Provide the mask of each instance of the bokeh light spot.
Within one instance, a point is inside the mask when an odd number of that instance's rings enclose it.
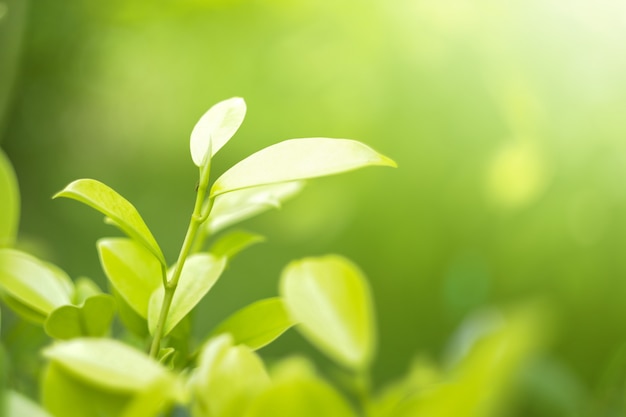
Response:
[[[548,169],[539,149],[530,142],[518,140],[506,144],[494,153],[488,167],[487,176],[487,188],[490,199],[499,206],[510,208],[517,208],[533,202],[544,190],[548,181]]]

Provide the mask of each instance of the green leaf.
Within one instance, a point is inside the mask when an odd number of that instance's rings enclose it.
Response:
[[[273,208],[280,208],[282,203],[299,193],[304,188],[304,181],[293,181],[291,182],[273,184],[243,189],[220,195],[216,198],[205,226],[210,233],[214,233],[225,228]]]
[[[233,231],[220,237],[210,248],[209,252],[216,257],[226,257],[229,261],[242,251],[250,246],[265,241],[264,237],[260,235],[243,231]]]
[[[65,340],[85,336],[101,337],[107,334],[115,311],[115,302],[112,296],[105,294],[101,294],[92,296],[85,300],[81,306],[68,305],[62,306],[54,310],[48,317],[44,325],[45,332],[53,338]]]
[[[166,376],[168,372],[156,362],[145,354],[115,340],[109,339],[81,338],[57,343],[43,350],[44,355],[65,372],[87,384],[101,388],[109,391],[127,393],[140,391],[146,389],[157,380]]]
[[[116,302],[116,308],[118,316],[127,330],[140,338],[144,338],[149,335],[147,323],[147,319],[141,316],[131,307],[128,304],[122,296],[113,287],[111,291]]]
[[[13,246],[17,235],[19,221],[20,199],[19,190],[16,176],[10,162],[3,151],[0,149],[0,247]]]
[[[14,391],[8,391],[6,394],[6,414],[0,414],[0,415],[10,417],[51,417],[46,411],[41,408],[35,403],[26,397]]]
[[[176,386],[173,388],[171,381],[165,377],[154,382],[152,385],[135,396],[124,409],[121,417],[153,417],[167,415],[162,412],[176,401],[183,402],[183,392],[182,387]]]
[[[291,417],[295,416],[302,417],[355,417],[356,415],[347,402],[334,388],[311,372],[309,363],[298,359],[289,359],[279,364],[281,370],[275,379],[275,383],[259,395],[251,405],[245,417]]]
[[[414,360],[407,373],[402,379],[395,381],[385,387],[383,391],[368,401],[366,415],[369,417],[388,417],[396,415],[395,410],[406,400],[423,394],[429,390],[438,388],[438,384],[444,383],[441,371],[432,363],[424,358],[419,358]]]
[[[234,346],[231,337],[227,335],[223,335],[209,341],[203,349],[200,358],[198,367],[194,372],[189,382],[194,398],[193,407],[195,411],[194,415],[204,415],[214,417],[239,417],[243,415],[250,402],[261,392],[269,386],[270,379],[260,358],[247,347],[242,345]]]
[[[152,234],[136,209],[130,202],[106,185],[98,181],[91,179],[80,179],[71,183],[52,198],[64,197],[76,200],[85,204],[99,211],[107,217],[109,222],[120,228],[124,233],[140,242],[153,253],[162,264],[166,264],[163,254]]]
[[[79,277],[76,281],[74,291],[72,297],[72,301],[74,305],[80,305],[84,303],[86,299],[92,296],[97,295],[102,293],[102,291],[96,283],[86,277]]]
[[[43,324],[46,319],[47,315],[37,310],[32,308],[4,292],[0,292],[1,297],[3,302],[14,312],[24,319],[30,322],[37,324]]]
[[[258,151],[235,165],[218,178],[212,187],[210,195],[213,197],[228,192],[257,186],[325,176],[353,170],[367,166],[378,165],[396,167],[395,162],[357,141],[346,139],[312,138],[286,140]]]
[[[214,155],[231,139],[242,123],[246,112],[246,105],[244,100],[238,97],[234,97],[216,104],[209,109],[200,119],[195,126],[191,134],[190,145],[191,156],[193,161],[196,166],[201,167],[205,165],[208,158],[210,158]]]
[[[69,278],[59,269],[39,260],[32,256],[16,250],[5,248],[0,250],[0,285],[5,293],[31,309],[41,314],[46,315],[61,305],[70,304],[70,293],[67,285]]]
[[[126,392],[114,392],[104,390],[100,387],[89,384],[85,381],[67,372],[59,365],[51,362],[43,372],[42,387],[42,403],[45,408],[56,417],[84,417],[88,416],[109,417],[119,417],[131,400],[133,396]]]
[[[258,349],[272,342],[292,326],[294,325],[286,310],[283,300],[279,296],[258,301],[247,306],[239,310],[230,316],[215,328],[211,334],[211,337],[223,334],[230,334],[233,338],[235,344],[244,344],[254,350]]]
[[[168,334],[198,303],[208,292],[218,279],[225,268],[226,262],[226,258],[217,258],[209,254],[194,254],[188,258],[183,267],[176,291],[174,295],[164,328],[164,336]],[[151,334],[153,335],[160,315],[164,294],[164,289],[161,285],[151,296],[148,312],[148,326]]]
[[[361,271],[350,261],[337,255],[330,255],[319,258],[308,258],[290,263],[284,270],[281,277],[280,290],[291,317],[298,322],[298,328],[311,343],[340,363],[351,368],[361,369],[367,366],[373,357],[375,341],[375,334],[373,308],[369,287]]]
[[[469,417],[480,417],[504,414],[501,408],[524,366],[537,350],[541,343],[546,317],[541,311],[535,310],[535,306],[525,306],[506,315],[495,314],[479,317],[480,321],[475,320],[463,329],[462,335],[466,338],[468,334],[474,339],[472,346],[464,346],[467,352],[444,382],[433,386],[425,392],[420,392],[400,404],[396,407],[391,415],[401,417],[425,416],[454,417],[461,415]]]
[[[124,299],[140,316],[147,318],[150,296],[162,283],[162,269],[158,259],[142,245],[131,239],[121,238],[106,238],[98,241],[97,246],[101,263],[107,277],[115,289]]]

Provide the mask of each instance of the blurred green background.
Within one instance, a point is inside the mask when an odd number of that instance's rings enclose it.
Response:
[[[474,0],[297,0],[63,1],[0,0],[0,139],[19,177],[23,209],[20,230],[21,245],[61,266],[74,277],[85,275],[104,283],[94,245],[97,238],[117,233],[91,211],[70,201],[52,201],[50,197],[75,178],[92,177],[109,184],[138,207],[172,263],[180,245],[193,204],[196,171],[189,157],[188,138],[195,121],[214,103],[232,96],[244,96],[249,112],[240,131],[217,158],[215,173],[262,147],[289,138],[321,136],[356,138],[398,161],[399,169],[371,169],[311,182],[303,194],[281,209],[244,224],[268,237],[268,242],[243,253],[200,307],[196,325],[199,335],[236,308],[275,293],[280,269],[293,258],[337,252],[357,261],[371,281],[377,307],[380,343],[375,375],[379,385],[400,376],[417,353],[441,359],[457,326],[472,312],[538,298],[548,304],[555,322],[542,366],[538,366],[519,409],[545,416],[607,415],[623,412],[626,317],[626,85],[626,4],[619,0],[538,0],[516,1]],[[307,349],[306,344],[293,332],[263,353],[269,357]]]

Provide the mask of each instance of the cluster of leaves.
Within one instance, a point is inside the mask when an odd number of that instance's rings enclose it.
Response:
[[[109,284],[109,292],[103,292],[92,280],[82,277],[74,281],[60,268],[14,248],[19,208],[16,180],[4,155],[0,159],[0,294],[5,305],[25,320],[40,324],[53,342],[41,352],[46,359],[41,378],[41,406],[14,390],[5,379],[6,354],[0,351],[0,408],[9,416],[81,417],[86,416],[147,417],[188,414],[195,417],[326,416],[478,416],[495,407],[511,374],[532,349],[532,317],[521,311],[491,330],[449,373],[424,362],[416,362],[403,380],[374,395],[368,373],[375,353],[376,339],[372,298],[366,279],[357,266],[342,256],[330,255],[293,261],[284,268],[279,281],[279,296],[258,301],[225,318],[200,344],[194,344],[190,332],[191,312],[213,286],[235,254],[264,238],[244,231],[225,231],[228,227],[278,205],[298,193],[307,179],[344,172],[372,165],[395,166],[394,162],[359,142],[345,139],[312,138],[287,140],[268,147],[242,160],[210,183],[211,160],[241,126],[247,108],[241,98],[231,98],[210,108],[192,130],[190,145],[192,159],[199,171],[196,201],[179,257],[173,265],[167,263],[160,247],[135,207],[111,188],[91,178],[74,181],[55,196],[77,200],[104,214],[106,222],[120,229],[127,237],[103,238],[96,243],[101,263]],[[333,385],[320,375],[308,359],[293,356],[268,367],[256,352],[293,327],[344,371],[341,385]],[[121,331],[110,330],[116,315],[124,325]]]

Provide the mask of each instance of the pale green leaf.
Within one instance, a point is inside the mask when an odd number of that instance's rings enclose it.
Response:
[[[56,417],[85,417],[89,416],[108,417],[118,417],[132,400],[132,395],[127,392],[118,392],[108,391],[88,383],[84,380],[65,371],[61,366],[51,362],[43,372],[42,387],[42,403],[45,408]]]
[[[174,295],[164,328],[164,335],[166,335],[195,307],[208,292],[218,279],[223,271],[226,264],[226,258],[217,258],[209,254],[194,254],[188,258],[183,267],[176,291]],[[153,334],[157,324],[160,315],[164,294],[164,288],[162,286],[153,292],[150,301],[148,312],[148,325],[151,334]]]
[[[14,391],[8,391],[6,394],[6,414],[0,414],[0,415],[8,417],[52,417],[47,412],[34,402],[28,398]]]
[[[45,315],[61,305],[70,304],[70,294],[68,290],[66,275],[59,269],[41,261],[31,255],[12,249],[5,248],[0,250],[0,288],[6,293],[31,309]]]
[[[280,372],[276,377],[274,383],[254,400],[244,417],[265,417],[269,416],[276,417],[355,417],[356,415],[346,400],[330,385],[312,373],[310,364],[299,359],[289,359],[279,364]]]
[[[143,353],[115,340],[109,339],[79,338],[64,342],[59,342],[45,349],[44,356],[48,358],[65,372],[87,384],[111,391],[120,392],[136,392],[147,388],[155,381],[166,376],[168,372],[154,360]]]
[[[79,277],[76,281],[74,291],[72,297],[73,304],[78,305],[82,304],[86,299],[92,296],[97,295],[102,293],[102,291],[96,283],[86,277]]]
[[[78,307],[71,305],[64,305],[52,311],[45,321],[44,326],[45,332],[51,337],[55,339],[65,340],[84,336],[82,325],[81,313]]]
[[[265,148],[255,153],[236,164],[217,179],[211,190],[212,197],[228,192],[257,186],[325,176],[353,170],[367,166],[377,165],[394,167],[397,165],[392,160],[378,153],[362,143],[357,141],[346,139],[312,138],[287,140]]]
[[[81,307],[82,317],[84,327],[85,335],[95,337],[100,337],[108,335],[115,311],[115,300],[110,294],[99,294],[88,298]]]
[[[201,167],[205,165],[207,159],[214,155],[231,139],[242,123],[246,112],[246,105],[244,100],[238,97],[234,97],[218,103],[211,107],[200,119],[195,126],[191,134],[190,143],[190,148],[192,159],[195,165]]]
[[[20,198],[18,185],[16,176],[10,162],[2,150],[0,150],[0,247],[10,246],[14,244],[18,230],[20,203]]]
[[[254,350],[258,349],[269,344],[291,327],[294,323],[289,316],[286,310],[283,300],[279,296],[258,301],[247,306],[239,310],[230,316],[215,328],[211,334],[213,336],[224,334],[230,334],[233,338],[235,344],[244,344]]]
[[[347,259],[336,255],[329,255],[321,258],[308,258],[290,263],[284,270],[281,277],[280,290],[291,317],[298,323],[297,327],[311,343],[340,363],[351,368],[365,368],[370,362],[374,354],[375,334],[373,308],[369,287],[361,271]]]
[[[49,270],[54,276],[58,283],[71,298],[75,290],[73,281],[66,272],[56,265],[51,263],[42,261],[40,260],[43,266]]]
[[[11,310],[17,314],[22,318],[30,322],[37,324],[43,324],[47,317],[47,315],[38,310],[34,309],[23,303],[17,299],[12,297],[6,293],[0,290],[0,293],[2,300]]]
[[[261,235],[238,230],[231,232],[219,237],[219,238],[210,248],[209,252],[216,257],[226,257],[229,261],[242,251],[252,245],[263,242],[266,239]]]
[[[153,253],[162,264],[166,264],[161,250],[149,229],[134,206],[128,201],[114,190],[101,182],[91,179],[80,179],[71,183],[53,197],[64,197],[76,200],[85,204],[99,211],[103,214],[115,225],[121,229],[124,233],[140,242]]]
[[[121,238],[106,238],[98,241],[97,246],[101,263],[107,277],[115,289],[124,299],[140,316],[147,318],[150,296],[162,283],[162,267],[156,257],[142,245],[131,239]]]
[[[205,226],[210,233],[214,233],[225,228],[273,208],[280,208],[283,202],[296,195],[304,188],[304,181],[293,181],[291,182],[273,184],[243,189],[220,195],[216,198]]]
[[[107,334],[115,311],[115,303],[113,297],[107,294],[98,294],[90,297],[85,300],[83,304],[79,306],[69,305],[62,306],[52,311],[46,320],[44,326],[46,333],[53,338],[64,340],[85,336],[90,336],[99,337]]]
[[[270,379],[260,358],[251,350],[244,345],[234,346],[231,337],[227,335],[222,335],[208,342],[201,353],[198,368],[194,371],[190,381],[190,385],[194,398],[193,407],[199,414],[214,417],[239,417],[243,415],[250,402],[261,392],[269,386]]]

